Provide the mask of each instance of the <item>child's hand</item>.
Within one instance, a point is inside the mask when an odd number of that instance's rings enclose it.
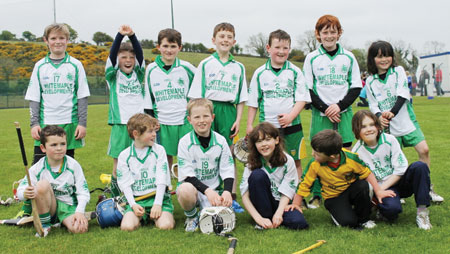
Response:
[[[394,191],[390,190],[383,190],[381,189],[376,192],[375,193],[376,196],[380,204],[381,202],[382,204],[382,199],[386,197],[395,197],[396,195]]]
[[[254,221],[259,225],[262,226],[264,229],[273,228],[273,225],[271,220],[266,218],[261,217],[260,219]]]
[[[119,29],[119,33],[123,35],[124,36],[132,36],[134,33],[132,29],[129,25],[122,25]]]
[[[34,199],[36,196],[36,194],[34,186],[27,186],[25,189],[24,193],[24,197],[27,199]]]
[[[392,112],[388,111],[384,111],[386,112],[382,112],[382,116],[387,119],[390,120],[395,116]]]
[[[336,116],[328,117],[328,119],[333,123],[339,123],[340,121],[340,115],[334,115]]]
[[[381,126],[383,127],[383,129],[387,128],[389,126],[390,120],[384,117],[383,116],[382,114],[379,118]]]
[[[212,206],[220,206],[222,203],[222,197],[215,191],[209,188],[208,187],[205,191],[205,195],[207,196],[208,200]]]
[[[278,121],[280,124],[281,128],[289,127],[287,126],[292,122],[294,118],[291,117],[290,114],[284,113],[283,114],[279,114],[278,117]]]
[[[222,206],[230,207],[232,204],[232,196],[230,192],[228,191],[224,191],[222,194]]]
[[[280,226],[283,221],[283,215],[284,211],[282,210],[277,210],[273,216],[272,220],[272,224],[273,228],[278,228],[276,227]]]
[[[150,218],[154,220],[155,220],[160,218],[162,211],[162,207],[159,205],[153,205],[152,209],[151,207]]]
[[[249,125],[251,126],[247,126],[246,131],[246,135],[249,135],[252,131],[253,130],[253,126]]]
[[[39,125],[36,125],[32,127],[31,130],[31,134],[32,138],[36,140],[40,140],[40,136],[41,128]]]
[[[342,111],[341,110],[337,104],[333,104],[329,106],[328,107],[325,111],[325,115],[329,117],[334,117],[332,116],[340,115],[338,114]]]
[[[132,207],[133,211],[137,217],[142,217],[144,214],[145,213],[145,209],[141,206],[138,204],[134,204]]]
[[[232,134],[230,137],[231,139],[235,137],[237,134],[238,136],[239,130],[239,122],[237,121],[235,121],[232,126],[230,130],[231,130]]]
[[[84,215],[84,213],[76,212],[74,215],[72,222],[73,223],[72,225],[75,230],[76,231],[82,233],[87,232],[88,228],[88,221]]]
[[[83,125],[78,125],[75,131],[75,139],[80,140],[78,139],[83,139],[86,135],[86,127],[82,126]]]
[[[287,205],[284,210],[285,212],[297,210],[301,213],[303,213],[301,207],[297,205],[293,204],[289,204],[291,205]]]

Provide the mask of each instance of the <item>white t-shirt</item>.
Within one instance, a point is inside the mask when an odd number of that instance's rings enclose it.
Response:
[[[82,169],[80,165],[76,160],[69,156],[65,156],[63,163],[60,169],[58,167],[55,172],[49,165],[46,156],[42,158],[29,169],[29,173],[31,182],[31,185],[36,186],[36,183],[41,180],[47,180],[51,185],[56,199],[68,205],[77,205],[76,212],[84,213],[86,206],[90,199],[90,194],[86,180]],[[17,195],[19,199],[24,200],[24,193],[25,189],[28,185],[27,177],[25,176],[21,182],[17,190]]]
[[[169,70],[164,70],[164,64],[159,55],[155,61],[147,66],[145,73],[145,108],[154,110],[155,116],[161,124],[170,125],[180,125],[186,123],[187,111],[187,97],[196,69],[192,64],[177,58]]]
[[[206,98],[213,101],[228,102],[235,104],[247,101],[248,97],[247,88],[247,82],[245,76],[245,69],[243,65],[235,60],[233,56],[230,54],[228,61],[223,63],[216,52],[200,62],[194,77],[188,96],[191,98]]]
[[[234,178],[234,161],[226,139],[218,133],[211,131],[211,137],[209,145],[206,149],[202,147],[194,131],[191,131],[184,136],[179,142],[178,149],[178,181],[180,182],[184,181],[187,177],[195,177],[210,188],[214,190],[219,190],[223,189],[222,183],[224,179],[230,178]]]
[[[402,66],[398,66],[394,68],[389,68],[385,80],[381,80],[377,74],[368,77],[366,81],[367,97],[370,109],[374,114],[386,111],[390,111],[395,104],[398,96],[406,99],[406,101],[401,108],[395,117],[391,119],[389,126],[390,133],[397,137],[406,135],[416,130],[413,118],[410,116],[413,115],[415,120],[414,112],[411,105],[409,102],[410,96],[406,74]]]
[[[392,135],[381,132],[377,146],[373,148],[368,147],[362,140],[358,140],[351,151],[358,154],[358,155],[370,169],[374,174],[379,184],[386,180],[391,174],[403,176],[408,166],[408,162],[401,149],[401,147],[396,138]]]
[[[116,65],[113,67],[109,56],[105,68],[105,77],[110,93],[109,107],[108,124],[127,124],[130,117],[137,113],[143,113],[144,93],[143,81],[144,79],[145,62],[144,60],[140,66],[138,60],[135,60],[136,65],[135,66],[133,72],[127,75],[120,70],[118,64],[119,61],[116,61]]]
[[[293,200],[293,198],[297,190],[298,180],[298,176],[297,171],[294,160],[291,156],[284,152],[287,158],[287,163],[279,167],[271,168],[263,159],[263,165],[262,169],[268,176],[270,180],[271,184],[271,189],[272,195],[276,200],[280,200],[282,194]],[[245,167],[242,179],[241,178],[240,189],[241,195],[244,195],[248,190],[248,179],[251,173],[250,169],[247,167]]]
[[[66,53],[65,58],[58,64],[53,64],[48,55],[37,62],[34,67],[25,97],[26,100],[38,102],[41,104],[40,121],[40,125],[48,125],[52,124],[56,125],[74,123],[78,123],[78,99],[88,97],[90,94],[85,71],[80,61],[70,56]]]
[[[262,66],[257,69],[254,74],[251,81],[249,91],[249,98],[247,105],[252,107],[259,108],[259,122],[267,121],[279,128],[281,127],[278,121],[278,116],[283,113],[290,113],[296,102],[300,101],[311,102],[310,94],[306,86],[303,74],[299,68],[287,60],[284,65],[278,73],[274,72],[271,66],[271,61],[269,58],[265,65]],[[289,126],[296,125],[301,123],[300,115],[298,115]]]

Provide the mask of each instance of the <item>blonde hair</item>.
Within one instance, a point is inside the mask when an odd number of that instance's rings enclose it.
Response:
[[[149,115],[143,113],[139,113],[134,115],[128,120],[127,125],[127,130],[130,137],[130,138],[134,140],[133,131],[136,130],[140,136],[141,135],[148,129],[156,127],[158,124],[158,120],[154,118]]]
[[[202,106],[207,108],[210,110],[211,116],[213,113],[213,103],[209,100],[205,98],[196,98],[198,99],[193,99],[189,101],[187,107],[189,117],[191,114],[192,108],[197,107],[202,107]]]
[[[67,25],[62,23],[54,23],[52,24],[47,26],[44,31],[44,38],[47,39],[51,32],[55,31],[56,32],[61,32],[65,35],[68,40],[70,36],[70,32],[69,29]]]

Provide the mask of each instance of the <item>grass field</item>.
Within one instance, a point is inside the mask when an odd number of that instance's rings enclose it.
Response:
[[[441,205],[430,206],[430,216],[433,227],[429,232],[418,229],[415,223],[415,206],[413,198],[408,198],[397,223],[391,225],[384,222],[377,222],[377,227],[370,230],[357,231],[333,226],[328,212],[322,207],[315,210],[306,210],[304,214],[310,226],[309,230],[291,231],[283,228],[271,230],[259,231],[253,229],[254,223],[248,213],[237,214],[237,225],[233,233],[239,240],[236,253],[291,253],[307,247],[322,238],[328,242],[311,253],[450,253],[450,215],[449,211],[450,195],[450,169],[449,153],[450,149],[449,112],[450,98],[436,98],[432,100],[414,97],[414,106],[417,117],[426,136],[431,152],[431,178],[437,192],[447,200]],[[161,231],[152,226],[143,227],[132,233],[122,232],[117,228],[101,229],[95,220],[89,223],[89,233],[81,235],[70,234],[63,228],[54,229],[46,239],[38,239],[33,236],[35,232],[33,226],[19,227],[0,226],[0,253],[7,253],[190,253],[226,253],[228,243],[225,238],[211,235],[204,235],[198,232],[190,234],[183,231],[184,216],[174,196],[176,228],[171,231]],[[32,140],[30,134],[28,109],[0,109],[0,171],[3,175],[0,179],[0,194],[3,200],[12,196],[11,186],[13,182],[23,178],[24,172],[13,121],[21,122],[28,159],[32,159]],[[103,186],[98,178],[101,173],[110,173],[113,161],[106,154],[110,129],[107,124],[107,105],[89,105],[88,129],[85,147],[76,151],[76,158],[83,167],[90,189]],[[16,204],[9,207],[0,206],[0,218],[11,218],[18,212],[20,205]],[[306,138],[309,134],[310,111],[301,112]],[[410,163],[418,159],[414,149],[408,148],[404,150]],[[87,210],[94,210],[99,192],[93,192]],[[245,132],[245,122],[241,123],[241,133]],[[240,176],[244,167],[239,163]],[[303,166],[310,159],[303,160]],[[309,154],[312,149],[308,146]]]

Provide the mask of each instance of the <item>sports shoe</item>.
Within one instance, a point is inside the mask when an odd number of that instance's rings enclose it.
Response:
[[[436,193],[434,191],[433,185],[430,186],[430,190],[429,194],[432,202],[439,203],[443,202],[444,200],[444,198]]]
[[[49,233],[51,229],[51,227],[44,227],[43,229],[44,235],[42,236],[41,237],[38,232],[37,234],[36,232],[35,237],[41,238],[46,237]]]
[[[32,215],[25,213],[25,212],[24,210],[20,210],[16,215],[16,216],[11,219],[20,219],[24,217],[28,217]]]
[[[262,230],[260,231],[264,230],[264,227],[263,227],[258,224],[256,224],[254,228],[257,230]]]
[[[429,213],[428,209],[424,209],[423,211],[417,213],[416,220],[417,226],[421,229],[428,230],[432,228],[432,226],[429,219]]]
[[[186,218],[185,223],[185,231],[188,232],[194,232],[198,230],[199,221],[198,216],[197,216],[190,218]]]
[[[406,200],[402,198],[401,197],[400,202],[402,205],[406,203]]]
[[[316,209],[320,207],[321,201],[321,197],[319,196],[314,196],[308,203],[308,208],[312,209]]]
[[[242,213],[244,212],[244,208],[235,200],[232,201],[232,206],[231,206],[235,213]]]
[[[376,223],[374,221],[370,220],[366,221],[368,222],[362,223],[362,226],[367,229],[371,229],[375,227],[376,225]]]

